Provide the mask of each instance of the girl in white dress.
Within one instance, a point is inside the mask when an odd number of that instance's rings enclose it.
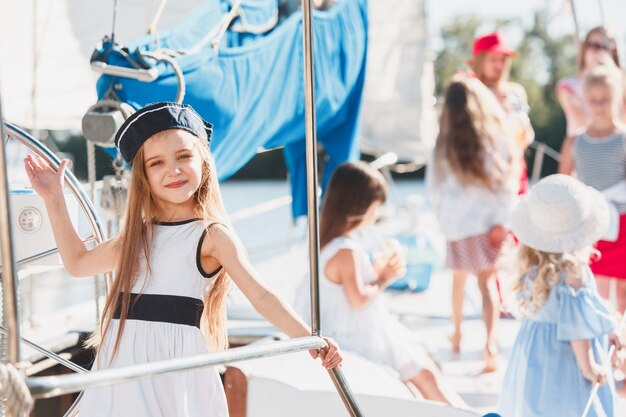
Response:
[[[226,349],[225,300],[230,278],[265,318],[291,337],[310,336],[310,328],[274,293],[259,281],[236,235],[229,227],[221,198],[213,161],[208,146],[212,129],[191,107],[174,103],[157,103],[142,108],[126,120],[116,135],[116,145],[132,168],[127,210],[121,234],[92,249],[87,249],[72,226],[64,200],[62,186],[67,161],[63,161],[56,173],[43,159],[30,155],[25,160],[25,167],[32,185],[45,202],[62,259],[67,271],[73,276],[88,276],[115,270],[116,276],[105,305],[100,331],[96,335],[101,341],[93,369],[109,368],[169,359]],[[212,367],[86,390],[79,415],[89,417],[228,416],[226,400],[218,372]],[[329,348],[322,364],[327,368],[336,367],[342,360],[334,340],[326,339]]]
[[[346,163],[338,167],[331,177],[322,207],[320,222],[320,285],[322,330],[341,344],[343,348],[354,352],[370,360],[390,367],[397,371],[401,380],[414,385],[426,399],[463,406],[463,401],[452,391],[444,386],[435,365],[423,349],[417,336],[399,322],[388,310],[382,292],[392,281],[405,273],[404,259],[397,253],[387,254],[372,264],[367,253],[351,233],[374,222],[378,208],[386,199],[386,184],[381,174],[364,163]],[[298,310],[305,316],[307,309],[301,298]],[[299,294],[307,294],[304,289]]]

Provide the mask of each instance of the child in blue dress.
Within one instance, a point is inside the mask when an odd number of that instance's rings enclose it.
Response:
[[[608,353],[609,337],[615,327],[612,316],[602,302],[596,288],[594,277],[588,266],[593,244],[601,238],[608,228],[609,214],[607,202],[597,191],[568,176],[556,174],[539,181],[513,211],[512,229],[520,243],[518,264],[521,272],[516,288],[525,317],[511,353],[498,404],[502,417],[581,416],[595,383],[600,385],[588,415],[595,417],[610,417],[615,415],[615,390],[610,365],[605,368]]]

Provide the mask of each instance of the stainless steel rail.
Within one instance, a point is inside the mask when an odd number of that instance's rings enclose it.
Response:
[[[66,170],[65,183],[76,198],[92,229],[97,244],[103,243],[106,239],[106,233],[103,228],[103,224],[89,198],[82,189],[80,183],[71,171]],[[60,164],[61,160],[38,140],[13,124],[4,121],[3,126],[6,130],[7,136],[3,135],[3,139],[7,137],[16,140],[46,160],[46,162],[56,169]],[[108,289],[112,280],[111,272],[105,275]]]
[[[27,339],[22,337],[20,339],[22,343],[23,343],[32,349],[40,353],[46,357],[76,372],[81,373],[88,373],[89,371],[82,367],[70,361],[63,358],[55,353],[44,348]],[[0,325],[0,333],[4,335],[8,335],[8,330],[3,326]]]
[[[535,183],[541,178],[541,174],[544,160],[544,156],[546,155],[553,159],[554,161],[559,162],[561,158],[561,154],[557,151],[546,144],[542,142],[536,141],[530,144],[530,148],[534,148],[535,152],[531,174],[530,179],[531,183]]]
[[[314,70],[312,24],[312,5],[310,0],[302,0],[303,28],[303,38],[305,106],[306,161],[309,250],[311,306],[311,324],[313,336],[319,336],[321,332],[319,302],[319,248],[318,205],[317,152],[316,127],[314,89]],[[332,380],[345,406],[352,417],[361,417],[362,415],[355,398],[348,385],[342,373],[337,367],[328,371]]]
[[[10,219],[10,210],[5,147],[8,140],[13,138],[43,158],[54,168],[58,168],[60,161],[51,151],[41,144],[38,140],[21,129],[7,122],[2,121],[2,114],[0,108],[0,134],[2,139],[0,145],[0,244],[2,251],[2,278],[3,318],[7,336],[3,333],[0,337],[8,337],[8,361],[15,364],[20,360],[19,349],[20,336],[17,303],[17,276],[15,272],[15,265],[12,248],[12,231]],[[106,238],[96,211],[87,197],[83,192],[78,181],[71,172],[67,171],[65,177],[65,182],[78,201],[90,224],[97,242],[102,243]],[[112,279],[110,272],[107,276],[107,285]],[[63,358],[52,358],[58,361]],[[1,405],[0,412],[4,411]]]
[[[72,172],[67,169],[65,180],[66,184],[77,199],[90,224],[94,232],[94,236],[98,244],[106,241],[106,235],[99,217],[89,198],[83,191],[79,182]],[[59,166],[61,161],[46,147],[38,140],[13,124],[4,121],[4,125],[7,129],[6,133],[9,138],[17,140],[25,146],[46,160],[55,170]]]
[[[263,345],[256,345],[230,349],[220,352],[214,352],[205,354],[116,368],[93,371],[87,374],[77,374],[29,378],[25,380],[34,398],[47,398],[91,388],[142,379],[175,372],[196,369],[203,367],[221,365],[239,361],[255,359],[313,349],[320,349],[327,346],[325,341],[318,337],[305,337],[270,343]]]
[[[0,336],[0,342],[6,341],[7,350],[5,356],[4,352],[0,352],[0,360],[16,365],[20,360],[19,344],[20,334],[17,300],[17,289],[18,285],[12,240],[11,216],[9,200],[8,176],[5,147],[5,141],[1,139],[0,148],[0,247],[3,269],[1,275],[2,303],[2,321],[9,330],[9,334]],[[5,410],[4,404],[0,401],[0,414],[4,415],[5,411],[8,417],[13,417],[13,413],[9,410]],[[4,139],[4,126],[0,124],[0,134]],[[0,122],[2,119],[2,108],[0,99]]]

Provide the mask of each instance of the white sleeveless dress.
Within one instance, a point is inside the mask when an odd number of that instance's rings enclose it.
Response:
[[[340,249],[349,249],[355,252],[364,284],[372,282],[375,278],[375,272],[366,251],[353,239],[344,237],[337,237],[324,247],[320,254],[320,310],[322,335],[335,339],[343,350],[351,351],[374,362],[390,367],[395,370],[402,381],[408,381],[429,363],[429,358],[418,337],[394,317],[390,312],[385,302],[384,296],[380,294],[360,309],[354,308],[349,304],[342,286],[331,281],[324,274],[326,264]],[[308,280],[305,280],[296,296],[295,309],[304,318],[310,318],[310,310]]]
[[[206,234],[201,221],[189,220],[180,222],[158,223],[153,226],[153,242],[149,273],[143,261],[139,271],[141,277],[131,291],[136,294],[142,294],[134,305],[131,298],[131,310],[126,321],[116,356],[109,364],[120,320],[114,319],[103,339],[100,351],[91,370],[126,366],[202,354],[209,352],[198,325],[201,314],[203,295],[209,290],[212,283],[211,275],[203,271],[199,259],[199,248]],[[228,417],[228,410],[224,391],[218,371],[213,368],[203,368],[197,370],[172,374],[125,383],[86,390],[80,408],[79,417],[207,417]]]

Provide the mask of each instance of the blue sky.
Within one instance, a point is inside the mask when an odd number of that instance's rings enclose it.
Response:
[[[565,6],[570,0],[426,0],[429,30],[432,41],[432,45],[435,50],[440,46],[439,34],[441,26],[451,19],[455,15],[477,14],[488,19],[517,17],[521,19],[523,25],[528,28],[532,23],[533,12],[547,4],[551,14],[555,16],[552,27],[555,34],[574,34],[574,25],[572,16]],[[602,14],[599,7],[602,7],[605,22],[616,35],[621,57],[626,57],[626,0],[574,0],[578,22],[583,37],[587,30],[602,23]],[[511,29],[506,34],[512,46],[515,46],[520,34]],[[490,31],[490,27],[485,27],[484,32]]]

